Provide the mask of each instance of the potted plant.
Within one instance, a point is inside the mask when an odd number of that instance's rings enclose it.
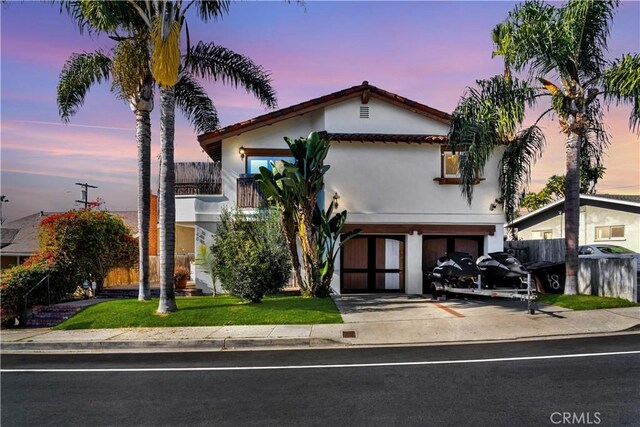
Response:
[[[190,270],[185,267],[180,266],[175,269],[174,276],[174,282],[176,289],[185,289],[188,280],[190,276]]]

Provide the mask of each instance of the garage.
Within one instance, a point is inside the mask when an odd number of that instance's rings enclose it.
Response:
[[[391,235],[360,235],[348,241],[341,249],[341,293],[383,293],[387,292],[404,293],[405,289],[405,236]]]

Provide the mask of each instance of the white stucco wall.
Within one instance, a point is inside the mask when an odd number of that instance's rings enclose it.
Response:
[[[627,212],[596,206],[584,205],[580,207],[580,220],[579,245],[598,243],[613,244],[625,247],[636,252],[640,252],[640,215],[636,213]],[[554,211],[555,215],[549,219],[527,227],[518,227],[518,237],[522,240],[527,240],[540,239],[535,232],[541,230],[551,230],[553,234],[552,238],[564,238],[564,215],[561,206]],[[604,240],[595,240],[595,228],[601,226],[618,226],[625,225],[625,234],[624,238],[616,238]]]
[[[426,118],[422,115],[394,105],[382,100],[372,97],[367,104],[362,104],[359,96],[340,103],[331,105],[325,108],[325,119],[326,129],[315,129],[335,132],[388,133],[447,135],[448,131],[448,126],[440,122]],[[360,119],[360,106],[365,106],[369,108],[369,119]]]

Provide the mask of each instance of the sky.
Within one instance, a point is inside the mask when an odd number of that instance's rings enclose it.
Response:
[[[502,73],[501,58],[492,59],[491,29],[505,18],[516,2],[386,2],[306,1],[303,5],[281,1],[232,3],[230,13],[221,20],[203,23],[194,15],[188,16],[191,41],[213,42],[247,56],[270,71],[280,109],[367,81],[373,85],[446,112],[452,112],[465,89],[479,79]],[[48,3],[11,1],[1,7],[0,110],[0,191],[10,201],[3,206],[3,215],[8,221],[40,211],[62,211],[79,207],[73,202],[80,198],[80,187],[74,183],[89,183],[99,188],[90,190],[89,199],[102,198],[108,211],[137,209],[135,118],[128,105],[111,94],[109,82],[94,86],[87,95],[85,103],[67,126],[60,121],[56,104],[56,85],[64,62],[73,53],[101,49],[107,53],[114,43],[106,37],[80,35],[70,18]],[[611,106],[605,113],[611,143],[605,159],[606,174],[596,188],[599,193],[640,194],[640,138],[628,129],[629,106]],[[219,82],[204,82],[216,106],[222,127],[266,113],[260,103],[240,88],[226,87]],[[640,2],[623,2],[615,16],[609,44],[610,60],[627,52],[640,53]],[[533,169],[531,189],[538,191],[551,175],[564,173],[564,147],[557,120],[542,120],[548,144],[543,157]],[[177,113],[175,143],[175,161],[206,161],[206,156],[199,147],[194,129]],[[152,114],[152,188],[157,191],[159,140],[159,99]]]

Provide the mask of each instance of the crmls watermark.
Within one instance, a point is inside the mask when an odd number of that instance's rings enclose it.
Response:
[[[597,425],[601,423],[601,412],[553,412],[550,416],[550,420],[552,424],[557,425]]]

